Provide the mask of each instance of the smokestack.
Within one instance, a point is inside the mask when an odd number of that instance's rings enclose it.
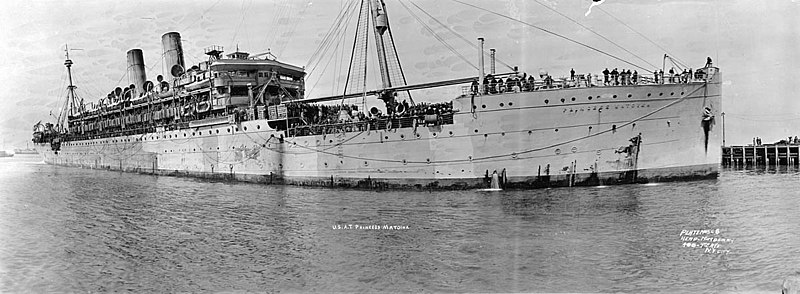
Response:
[[[132,49],[127,52],[127,58],[128,74],[129,80],[135,87],[138,92],[132,93],[131,97],[138,97],[138,94],[142,93],[143,86],[146,80],[145,64],[144,63],[143,53],[141,49]]]
[[[482,38],[478,38],[479,42],[480,42],[479,51],[479,78],[478,76],[479,87],[478,91],[479,93],[483,93],[484,85],[483,83],[485,75],[484,70],[484,38],[480,37]]]
[[[162,37],[162,46],[164,53],[164,61],[167,69],[175,78],[185,71],[185,66],[180,34],[177,32],[170,32],[164,34]],[[179,65],[179,71],[176,65]]]

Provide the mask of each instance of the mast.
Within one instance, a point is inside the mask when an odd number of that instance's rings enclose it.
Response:
[[[378,59],[381,75],[383,88],[386,89],[406,85],[406,81],[399,59],[389,23],[385,4],[383,0],[369,0],[371,9]],[[398,99],[412,99],[408,91],[397,92]]]
[[[65,129],[65,123],[68,124],[69,120],[69,116],[74,115],[75,109],[75,90],[76,86],[74,86],[71,71],[71,67],[73,63],[69,57],[69,50],[68,45],[65,45],[65,51],[66,59],[64,63],[67,69],[68,73],[68,80],[69,78],[67,105],[68,109],[65,109],[60,115],[64,114],[64,118],[59,118],[58,124],[60,124],[60,131]],[[64,123],[62,123],[62,119]]]

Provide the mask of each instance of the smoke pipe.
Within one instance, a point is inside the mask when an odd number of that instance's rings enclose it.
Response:
[[[478,38],[480,44],[479,49],[479,74],[478,78],[479,86],[478,92],[481,94],[484,88],[484,79],[485,75],[484,70],[484,38],[480,37],[481,38]]]
[[[495,54],[496,56],[496,50],[493,48],[491,48],[490,51],[491,52],[490,57],[490,72],[493,76],[494,75],[496,71],[496,68],[495,63],[496,59]]]

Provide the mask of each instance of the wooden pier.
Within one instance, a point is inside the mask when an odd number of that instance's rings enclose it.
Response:
[[[733,166],[773,166],[786,165],[797,166],[800,162],[800,144],[774,144],[770,145],[722,146],[722,165],[726,167]]]

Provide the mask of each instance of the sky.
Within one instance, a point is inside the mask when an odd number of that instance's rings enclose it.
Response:
[[[727,144],[748,144],[758,135],[765,143],[800,134],[800,43],[800,0],[607,0],[586,16],[591,0],[388,0],[386,5],[399,56],[409,84],[475,76],[478,53],[473,47],[478,37],[486,38],[486,48],[495,48],[499,60],[531,74],[544,70],[555,76],[567,75],[572,67],[579,73],[599,73],[606,67],[638,69],[609,55],[649,70],[660,68],[665,52],[692,68],[702,67],[709,56],[723,73],[723,104]],[[69,45],[77,93],[85,102],[96,101],[116,87],[130,84],[126,75],[126,52],[133,48],[143,49],[148,79],[163,74],[160,37],[167,32],[181,32],[187,64],[195,64],[207,59],[202,50],[210,45],[222,45],[228,53],[238,49],[254,54],[270,51],[281,61],[307,68],[307,98],[340,93],[346,76],[355,18],[342,27],[345,33],[320,54],[314,54],[339,14],[352,0],[174,0],[166,1],[34,0],[29,1],[4,1],[0,5],[0,50],[6,57],[0,59],[1,84],[0,99],[0,139],[5,141],[5,149],[24,146],[30,140],[32,126],[39,121],[53,121],[66,97],[65,45]],[[412,92],[415,101],[449,101],[461,92],[459,87]],[[562,35],[609,54],[605,55],[544,32],[537,27]],[[370,70],[369,88],[377,88],[376,71]],[[525,22],[521,23],[464,4],[459,1]],[[440,22],[473,43],[469,44],[441,26]],[[498,72],[505,71],[504,65],[498,64]],[[428,31],[415,15],[436,34]]]

